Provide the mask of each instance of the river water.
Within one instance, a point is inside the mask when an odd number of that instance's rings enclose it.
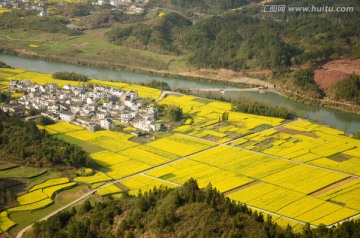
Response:
[[[94,68],[87,66],[83,66],[33,59],[29,59],[16,56],[0,55],[0,60],[13,67],[22,68],[32,71],[47,73],[52,73],[60,71],[72,71],[84,74],[91,78],[95,78],[105,80],[117,81],[133,83],[147,83],[154,80],[167,82],[172,89],[185,88],[228,88],[232,86],[173,78],[169,77],[162,77],[149,74],[129,72],[125,71]],[[224,94],[214,92],[210,93],[215,96],[222,96],[228,99],[236,99],[242,97],[275,105],[287,107],[290,111],[295,112],[298,116],[331,126],[349,133],[360,131],[360,115],[357,115],[333,109],[326,108],[313,105],[307,105],[302,103],[289,100],[277,94],[268,92],[264,93],[252,92],[227,92]]]

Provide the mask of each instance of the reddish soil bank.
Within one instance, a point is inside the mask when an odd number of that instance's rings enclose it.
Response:
[[[353,60],[347,59],[341,59],[343,60],[339,60],[331,61],[323,65],[322,68],[314,71],[314,78],[315,82],[319,85],[320,88],[325,89],[335,83],[345,79],[346,78],[354,72],[358,75],[360,75],[360,59]]]

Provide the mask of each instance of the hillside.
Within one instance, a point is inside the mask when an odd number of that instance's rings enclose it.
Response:
[[[89,155],[78,147],[70,144],[58,139],[50,137],[46,132],[39,130],[34,122],[29,122],[12,117],[0,110],[0,154],[1,159],[16,163],[29,165],[36,167],[43,167],[55,165],[62,165],[78,167],[84,166],[88,166],[92,163]]]
[[[270,217],[264,218],[263,214],[251,211],[244,205],[234,203],[209,185],[207,188],[200,190],[195,180],[191,179],[181,187],[171,190],[165,189],[161,187],[135,197],[124,194],[123,198],[119,199],[93,203],[87,202],[80,206],[58,214],[46,221],[36,223],[32,230],[27,236],[28,238],[37,237],[115,237],[222,237],[270,237],[288,238],[293,237],[319,238],[344,237],[360,237],[360,223],[351,221],[331,229],[324,227],[313,230],[308,226],[304,226],[302,234],[293,232],[290,226],[285,229],[280,228]]]
[[[122,28],[121,38],[116,36],[116,30],[111,30],[106,34],[113,36],[110,41],[121,45],[125,45],[134,48],[151,50],[158,53],[179,54],[183,55],[188,63],[202,69],[210,68],[221,69],[229,69],[236,72],[259,71],[267,69],[271,70],[273,74],[262,74],[253,76],[266,78],[276,84],[290,90],[308,98],[320,98],[327,94],[321,85],[330,83],[335,76],[337,81],[344,79],[343,72],[322,74],[315,70],[323,64],[335,59],[346,58],[356,58],[360,57],[359,46],[359,18],[355,17],[358,13],[356,9],[357,4],[352,1],[341,1],[342,6],[355,6],[355,12],[345,13],[329,13],[325,12],[300,14],[291,12],[279,13],[271,13],[261,12],[261,6],[254,5],[235,11],[229,11],[221,15],[203,18],[192,25],[184,25],[180,28],[176,25],[167,25],[166,32],[176,31],[176,34],[159,34],[153,31],[147,33],[153,37],[149,37],[145,44],[127,44],[133,41],[134,34],[126,34],[122,32],[130,32],[131,27]],[[304,87],[296,82],[296,71],[302,68],[309,68],[316,71],[316,80],[322,77],[320,87],[314,83],[314,77],[311,77],[311,87]],[[164,5],[176,10],[180,5],[188,10],[194,9],[198,4],[206,7],[206,1],[194,3],[190,1],[173,1]],[[313,1],[299,1],[286,6],[306,6],[317,5]],[[183,49],[180,51],[166,50],[170,48],[163,44],[164,40],[174,49]],[[340,1],[331,1],[332,6],[339,6]],[[275,1],[271,4],[282,4],[281,1]],[[148,28],[151,28],[152,23],[148,22]],[[171,16],[177,15],[171,12]]]
[[[352,101],[355,103],[360,105],[360,76],[357,76],[355,73],[338,82],[337,82],[330,86],[327,90],[327,95],[334,100],[339,100]]]

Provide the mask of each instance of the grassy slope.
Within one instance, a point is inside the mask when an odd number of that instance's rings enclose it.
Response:
[[[39,220],[49,214],[64,206],[73,201],[82,195],[89,191],[86,185],[78,186],[58,193],[52,205],[36,211],[26,211],[14,212],[10,214],[10,219],[14,221],[19,224],[10,229],[9,233],[14,237],[15,237],[18,232],[25,227]]]
[[[127,47],[111,44],[104,40],[103,35],[109,28],[84,31],[85,35],[75,36],[68,36],[61,34],[55,34],[32,31],[25,31],[17,29],[11,30],[0,29],[0,41],[2,48],[19,49],[23,52],[30,54],[42,56],[53,56],[69,60],[78,58],[86,61],[101,62],[113,66],[120,65],[129,66],[142,69],[166,69],[170,61],[179,60],[179,63],[172,63],[176,69],[180,67],[182,71],[188,69],[179,56],[165,55],[143,50],[133,49]],[[39,47],[33,47],[29,45],[35,45]]]

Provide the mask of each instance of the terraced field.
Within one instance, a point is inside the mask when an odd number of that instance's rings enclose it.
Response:
[[[25,224],[17,224],[17,220],[12,221],[12,216],[22,212],[34,212],[39,210],[43,210],[50,206],[58,204],[55,200],[56,195],[61,192],[77,186],[76,182],[70,182],[69,178],[65,177],[60,177],[61,173],[57,172],[47,171],[41,169],[23,166],[14,166],[14,164],[7,164],[7,162],[3,162],[0,174],[2,178],[8,178],[11,183],[5,185],[8,185],[9,193],[16,194],[16,199],[5,208],[1,208],[0,215],[0,233],[8,231],[9,229],[14,230],[13,229],[17,230],[19,225],[21,227]],[[67,196],[71,198],[78,195],[76,194]]]

